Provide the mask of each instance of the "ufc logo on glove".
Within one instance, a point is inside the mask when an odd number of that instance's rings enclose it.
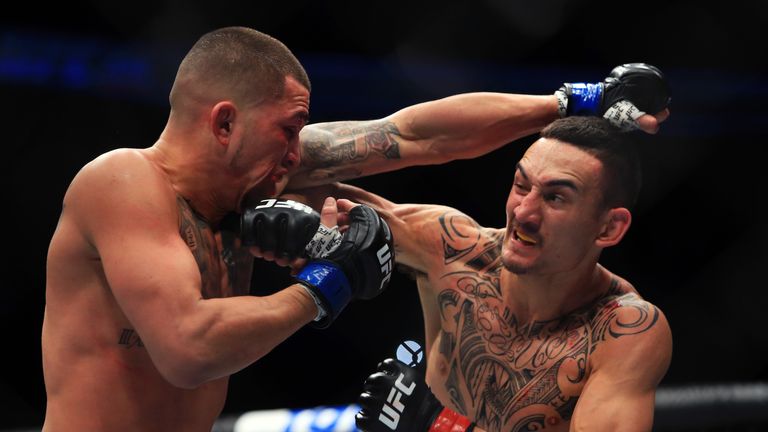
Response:
[[[313,209],[305,204],[290,200],[265,199],[260,201],[260,204],[255,207],[255,209],[272,208],[270,207],[279,208],[288,208],[303,211],[308,214],[312,214]]]
[[[381,266],[381,271],[383,278],[380,285],[380,290],[383,290],[386,285],[390,280],[393,267],[393,261],[388,244],[384,244],[377,252],[378,261]]]
[[[400,418],[400,414],[405,410],[405,405],[400,400],[403,395],[410,396],[415,387],[415,383],[411,383],[409,387],[405,386],[402,381],[405,376],[401,373],[391,389],[386,401],[382,408],[382,412],[379,416],[379,420],[388,427],[393,430],[396,430]],[[386,413],[389,417],[385,416]]]

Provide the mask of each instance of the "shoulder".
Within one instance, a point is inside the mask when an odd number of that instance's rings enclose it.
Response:
[[[400,236],[395,236],[396,249],[403,252],[399,261],[412,267],[422,273],[428,274],[436,272],[443,273],[446,265],[460,264],[470,257],[478,256],[479,250],[494,246],[488,246],[499,242],[495,240],[499,231],[482,227],[473,218],[458,210],[447,206],[426,204],[398,204],[382,214]]]
[[[604,269],[610,278],[610,282],[607,292],[595,302],[593,310],[593,326],[597,331],[598,340],[617,339],[624,336],[639,335],[647,332],[668,331],[669,327],[663,312],[657,306],[642,298],[633,285],[626,280]]]
[[[70,191],[80,192],[80,188],[97,189],[112,186],[128,185],[150,181],[158,175],[157,169],[142,151],[137,149],[118,149],[100,155],[88,163],[78,172],[70,186]]]
[[[395,217],[412,225],[414,232],[427,236],[449,248],[458,248],[463,249],[479,243],[486,244],[489,239],[498,238],[501,230],[482,227],[477,221],[470,216],[456,209],[442,205],[406,204],[400,204],[393,212]]]
[[[432,260],[427,273],[445,274],[449,265],[454,270],[459,270],[456,266],[463,268],[469,266],[473,271],[492,267],[500,255],[503,230],[499,229],[483,227],[472,217],[458,210],[448,207],[435,205],[422,207],[423,217],[421,218],[423,225],[415,230],[432,245],[430,256]],[[402,211],[410,211],[406,206]]]
[[[142,215],[160,218],[166,213],[170,216],[177,213],[176,195],[170,183],[161,173],[157,165],[148,158],[143,151],[135,149],[119,149],[101,155],[84,166],[75,177],[69,187],[64,199],[64,204],[68,211],[73,212],[80,221],[88,221],[86,228],[93,228],[97,224],[122,218],[138,217]]]
[[[594,318],[595,328],[600,330],[598,334],[600,340],[617,339],[624,336],[637,335],[651,331],[668,329],[666,318],[660,309],[649,301],[642,299],[636,292],[626,292],[605,296],[600,302]]]
[[[592,321],[592,356],[593,368],[645,376],[651,382],[658,383],[668,368],[672,352],[672,336],[670,327],[665,315],[660,308],[639,296],[634,290],[628,291],[617,290],[602,299]]]

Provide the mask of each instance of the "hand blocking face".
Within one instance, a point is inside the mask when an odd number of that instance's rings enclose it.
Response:
[[[306,287],[308,293],[314,298],[319,310],[317,319],[317,327],[327,327],[352,299],[369,299],[378,295],[388,286],[394,266],[394,245],[391,231],[388,225],[372,208],[345,200],[337,201],[330,197],[325,200],[321,215],[309,207],[296,201],[272,199],[263,200],[256,206],[246,209],[241,218],[240,232],[243,245],[250,247],[255,256],[275,261],[279,264],[301,269],[296,281]],[[340,228],[336,225],[340,220],[349,224]]]
[[[299,269],[305,264],[307,258],[321,258],[326,256],[340,244],[342,234],[337,224],[338,212],[335,199],[328,197],[320,214],[305,204],[291,200],[269,199],[262,200],[256,205],[246,209],[240,219],[240,234],[243,245],[248,247],[252,254],[256,257],[275,262],[279,265]]]
[[[320,225],[320,215],[310,207],[304,204],[291,200],[266,199],[261,201],[255,206],[247,208],[241,216],[240,233],[243,246],[258,248],[262,254],[269,253],[275,258],[286,258],[290,260],[300,257],[305,254],[305,248],[317,232]]]

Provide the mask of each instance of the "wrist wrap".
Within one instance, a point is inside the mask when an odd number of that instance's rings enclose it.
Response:
[[[471,422],[467,417],[463,416],[448,408],[444,408],[438,415],[427,432],[470,432],[475,428],[475,423]]]
[[[319,305],[326,314],[319,313],[318,327],[325,328],[332,322],[349,302],[352,296],[352,292],[349,281],[344,273],[334,262],[322,260],[308,262],[297,276],[297,280],[316,294],[315,298],[321,303]]]
[[[567,107],[567,111],[568,115],[598,115],[600,112],[600,105],[602,101],[603,87],[602,83],[593,84],[589,83],[574,83],[569,85],[569,90],[565,93],[569,95],[569,103]]]

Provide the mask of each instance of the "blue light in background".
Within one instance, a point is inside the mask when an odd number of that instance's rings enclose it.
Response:
[[[342,118],[371,118],[384,116],[408,105],[468,91],[495,91],[517,93],[546,94],[559,87],[564,80],[600,80],[604,72],[595,68],[545,67],[406,59],[307,53],[297,53],[313,81],[313,117],[330,121]],[[95,38],[78,38],[53,34],[0,31],[0,85],[28,85],[90,93],[99,97],[167,106],[167,97],[177,67],[186,49],[149,44],[126,46]],[[672,90],[674,121],[666,125],[662,133],[672,136],[700,137],[763,134],[766,108],[759,102],[768,98],[768,80],[756,72],[679,69],[665,71]]]
[[[105,97],[116,96],[123,97],[127,96],[149,102],[164,101],[167,93],[165,89],[168,84],[157,78],[164,71],[154,71],[151,64],[149,53],[134,53],[129,48],[94,39],[80,39],[51,35],[6,32],[0,34],[0,82],[15,83],[78,91],[91,91]]]

